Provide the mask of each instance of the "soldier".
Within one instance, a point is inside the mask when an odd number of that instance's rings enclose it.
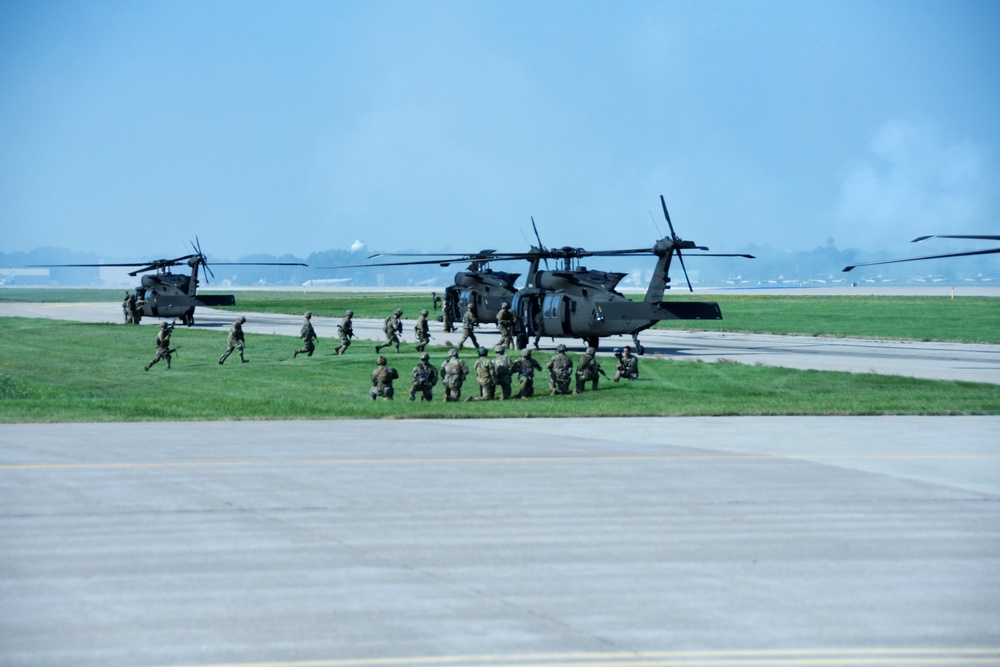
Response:
[[[592,390],[598,390],[599,374],[603,371],[596,359],[596,349],[592,347],[588,347],[584,355],[579,359],[576,372],[576,388],[574,393],[584,393],[587,380],[592,382]]]
[[[563,394],[569,394],[569,383],[572,375],[573,367],[572,362],[566,354],[566,347],[563,343],[557,346],[557,353],[550,358],[547,364],[547,368],[550,373],[550,388],[552,396]]]
[[[443,331],[450,334],[453,330],[453,317],[452,300],[447,289],[442,302],[442,317]]]
[[[314,340],[319,340],[311,323],[312,312],[306,311],[304,315],[304,322],[300,331],[300,337],[304,342],[304,347],[300,349],[294,350],[293,359],[300,353],[305,353],[311,358],[315,348]]]
[[[399,352],[400,341],[398,336],[402,333],[402,329],[401,316],[404,312],[400,309],[396,309],[393,315],[386,318],[384,322],[384,329],[387,339],[386,343],[374,346],[377,353],[383,348],[395,345],[395,352]]]
[[[126,307],[128,311],[127,316],[127,323],[138,324],[141,318],[141,314],[134,294],[129,293],[126,298]]]
[[[416,350],[422,353],[430,341],[429,327],[427,318],[429,314],[428,309],[423,309],[420,316],[417,321],[414,329],[417,340]]]
[[[440,374],[442,379],[445,390],[444,402],[456,402],[460,400],[462,385],[469,372],[469,370],[464,360],[459,358],[459,352],[457,348],[453,348],[449,350],[449,357],[442,365]]]
[[[501,339],[500,342],[504,347],[511,349],[515,347],[513,337],[515,318],[507,302],[503,302],[497,316],[497,324]]]
[[[382,396],[386,400],[393,400],[394,391],[393,386],[393,380],[399,377],[398,373],[396,369],[387,365],[387,359],[380,354],[377,359],[377,368],[372,372],[371,379],[372,386],[370,390],[370,396],[372,401],[376,400],[378,396]]]
[[[242,328],[242,324],[246,322],[245,316],[240,316],[231,327],[227,341],[228,346],[227,350],[220,358],[218,362],[221,366],[235,348],[240,354],[241,363],[249,363],[244,357],[245,342]]]
[[[161,358],[165,358],[167,363],[167,369],[171,369],[171,355],[175,350],[170,349],[170,338],[172,333],[173,327],[168,325],[166,322],[162,322],[161,327],[156,339],[156,352],[153,358],[143,369],[148,372],[149,368],[157,363]]]
[[[514,366],[513,360],[504,354],[506,349],[501,343],[495,346],[496,357],[493,360],[496,382],[501,391],[500,400],[505,400],[510,398],[511,394],[511,384]]]
[[[338,328],[338,332],[341,343],[336,349],[336,353],[340,355],[344,354],[351,343],[351,339],[354,335],[352,322],[353,310],[348,310]]]
[[[481,400],[493,400],[495,396],[496,383],[495,370],[493,363],[488,357],[488,350],[484,347],[478,347],[478,353],[479,357],[474,365],[474,369],[480,388],[480,397],[477,399],[471,396],[466,401]]]
[[[434,366],[429,363],[429,355],[425,352],[420,355],[420,363],[413,370],[413,380],[409,392],[409,400],[414,402],[416,390],[420,389],[422,393],[421,401],[433,401],[432,388],[437,384],[438,378],[438,373]]]
[[[527,399],[533,396],[533,390],[534,370],[540,371],[542,368],[538,361],[532,358],[530,349],[524,349],[521,353],[521,359],[514,364],[518,377],[520,388],[517,398]]]
[[[638,358],[631,355],[631,347],[625,346],[621,353],[615,353],[618,361],[616,372],[612,382],[617,382],[623,377],[628,380],[637,380],[639,375],[638,368]]]
[[[468,304],[466,311],[462,319],[462,324],[463,334],[457,347],[461,349],[465,341],[470,339],[475,347],[480,347],[474,333],[474,328],[480,324],[473,311],[473,304]]]
[[[129,300],[129,294],[130,293],[126,292],[122,303],[122,307],[124,318],[124,323],[129,325],[132,321],[131,309],[128,302]]]

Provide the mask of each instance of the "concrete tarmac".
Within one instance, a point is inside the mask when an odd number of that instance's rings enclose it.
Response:
[[[883,374],[923,378],[1000,384],[1000,345],[924,342],[804,336],[657,330],[644,331],[640,337],[648,357],[705,362],[728,361],[799,369]],[[121,322],[120,303],[14,303],[0,305],[0,317],[32,317],[95,322]],[[298,336],[302,316],[264,313],[243,313],[249,318],[243,330],[252,333]],[[374,353],[374,342],[385,341],[381,320],[355,319],[355,332],[357,336],[350,353],[361,351]],[[226,332],[237,315],[231,312],[199,307],[196,313],[196,327]],[[339,318],[313,317],[313,323],[318,335],[331,344],[336,340]],[[432,345],[458,344],[462,332],[444,334],[440,322],[430,322]],[[579,339],[542,337],[541,348],[551,350],[561,342],[578,353],[587,347]],[[485,325],[475,333],[479,343],[491,347],[500,341],[494,325]],[[601,353],[607,355],[613,347],[632,344],[630,336],[603,338]],[[415,342],[413,323],[417,313],[403,314],[414,319],[404,321],[403,342]],[[158,326],[161,319],[146,318],[142,324]]]
[[[810,418],[681,418],[0,425],[0,664],[10,666],[177,666],[286,667],[418,665],[596,666],[601,665],[1000,665],[1000,417]]]

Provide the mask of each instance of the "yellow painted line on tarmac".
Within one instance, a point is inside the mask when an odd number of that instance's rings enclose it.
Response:
[[[175,667],[390,667],[410,665],[426,667],[687,667],[762,666],[766,665],[789,666],[865,665],[885,667],[899,665],[1000,665],[1000,648],[936,648],[914,649],[871,648],[867,649],[815,649],[646,652],[636,653],[586,653],[499,655],[494,654],[432,657],[345,659],[188,665]]]
[[[431,458],[359,459],[315,459],[293,460],[156,462],[7,464],[0,466],[0,471],[116,469],[243,467],[387,465],[548,463],[625,462],[637,461],[760,460],[832,461],[855,460],[928,460],[932,461],[953,460],[1000,460],[1000,454],[952,455],[837,455],[815,456],[739,455],[724,455],[676,455],[561,457],[487,457]]]

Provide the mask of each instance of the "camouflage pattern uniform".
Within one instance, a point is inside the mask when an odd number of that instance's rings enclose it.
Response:
[[[171,367],[171,360],[170,339],[172,332],[172,328],[166,322],[162,322],[161,327],[156,340],[156,352],[154,358],[144,367],[146,372],[162,358],[166,359],[168,371]]]
[[[587,380],[592,382],[592,389],[596,391],[598,388],[600,367],[595,357],[596,353],[596,349],[589,346],[584,355],[581,356],[577,364],[576,377],[576,388],[575,393],[584,393]]]
[[[478,350],[479,357],[474,365],[474,369],[480,388],[480,395],[479,400],[493,400],[495,396],[496,383],[495,370],[493,363],[488,357],[488,350],[484,347],[479,347]],[[469,397],[467,401],[475,400],[474,397]]]
[[[348,309],[338,328],[338,333],[342,343],[336,349],[336,353],[340,355],[344,354],[351,343],[351,339],[353,335],[353,327],[352,323],[353,311]]]
[[[387,365],[387,359],[383,356],[379,355],[377,359],[377,367],[372,373],[370,394],[371,400],[376,400],[378,396],[382,396],[386,400],[393,400],[394,391],[393,384],[393,380],[399,377],[398,373],[396,369]]]
[[[565,353],[566,349],[565,345],[561,344],[557,346],[557,354],[550,358],[547,364],[547,368],[550,373],[550,385],[551,395],[565,394],[569,394],[569,384],[572,376],[573,366],[572,362]]]
[[[304,322],[300,331],[300,337],[304,342],[304,347],[294,351],[293,358],[297,357],[298,354],[305,353],[311,357],[315,349],[314,340],[319,340],[311,323],[312,312],[307,311],[304,316]]]
[[[418,319],[414,328],[417,341],[416,351],[423,352],[430,341],[429,327],[427,318],[429,314],[429,310],[423,309]]]
[[[386,343],[374,346],[377,353],[382,349],[386,347],[395,346],[395,352],[399,352],[400,341],[398,336],[402,333],[402,324],[400,318],[403,312],[401,309],[396,309],[393,315],[386,318],[384,322],[384,329],[387,339]]]
[[[505,348],[502,344],[495,347],[496,356],[493,361],[494,370],[497,387],[501,389],[500,400],[505,400],[510,398],[511,394],[511,384],[514,367],[514,362],[510,357],[505,354]]]
[[[524,399],[532,397],[534,392],[534,370],[542,371],[542,367],[531,355],[531,350],[526,349],[521,351],[521,359],[513,364],[518,374],[518,379],[520,386],[520,390],[517,397]]]
[[[413,380],[409,392],[409,400],[415,400],[415,394],[418,389],[422,391],[421,401],[433,401],[432,388],[437,384],[438,378],[438,373],[435,367],[429,363],[429,356],[426,352],[421,354],[420,358],[420,362],[413,370]]]
[[[631,348],[627,346],[623,348],[623,356],[619,357],[615,375],[612,381],[617,382],[623,377],[628,380],[637,380],[639,375],[638,368],[638,361],[637,357],[631,355]]]
[[[245,340],[242,328],[242,324],[246,322],[245,316],[240,316],[231,327],[227,341],[228,347],[227,351],[221,356],[218,363],[222,365],[234,349],[238,350],[242,364],[249,362],[244,357]]]
[[[440,374],[442,379],[445,390],[444,402],[455,402],[460,400],[461,390],[464,380],[469,375],[469,370],[464,360],[460,359],[456,348],[449,349],[449,357],[442,365]]]
[[[515,317],[507,302],[503,302],[497,316],[497,324],[501,339],[499,343],[510,350],[515,348],[513,335],[515,321]]]
[[[122,307],[124,319],[124,323],[128,324],[132,323],[132,316],[131,309],[129,305],[129,293],[126,292],[124,299],[123,297]]]
[[[474,329],[479,323],[473,311],[473,307],[470,303],[462,319],[462,324],[463,334],[457,346],[460,350],[463,346],[465,341],[471,339],[473,346],[480,347],[474,333]]]
[[[453,331],[453,321],[451,305],[449,301],[447,292],[446,292],[442,307],[442,318],[443,330],[445,333],[449,333]]]

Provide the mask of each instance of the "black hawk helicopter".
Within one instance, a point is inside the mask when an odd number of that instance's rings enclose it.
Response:
[[[848,272],[857,267],[922,260],[944,258],[991,254],[1000,253],[1000,247],[984,250],[949,253],[916,257],[877,261],[850,265],[844,268],[842,272]],[[996,235],[925,235],[912,240],[911,242],[915,243],[934,238],[965,239],[1000,241],[1000,236]]]
[[[215,278],[196,237],[196,242],[191,244],[194,253],[171,259],[161,259],[135,263],[33,265],[39,267],[141,267],[127,274],[134,277],[142,273],[141,283],[134,291],[137,313],[134,321],[137,325],[142,316],[162,318],[178,318],[187,326],[193,326],[195,307],[235,306],[235,296],[230,294],[197,295],[197,289],[199,284],[198,275],[200,267],[204,267],[207,274]],[[308,266],[303,263],[266,262],[220,262],[215,265],[282,266]],[[191,275],[171,273],[170,268],[185,264],[191,267]]]
[[[595,251],[569,247],[546,249],[534,229],[539,245],[521,253],[500,253],[490,250],[438,259],[323,268],[355,268],[359,266],[394,266],[424,264],[438,264],[445,266],[458,262],[470,262],[469,269],[456,275],[455,284],[446,289],[445,310],[449,309],[448,290],[454,295],[451,313],[456,320],[470,303],[479,322],[496,322],[496,315],[505,300],[515,313],[515,332],[518,349],[526,348],[529,337],[534,337],[536,347],[541,336],[579,338],[596,349],[602,337],[628,334],[632,336],[638,354],[645,353],[637,335],[659,321],[671,319],[722,319],[719,304],[712,302],[663,302],[664,291],[670,287],[669,269],[674,255],[679,260],[690,291],[694,291],[685,267],[683,251],[708,249],[676,236],[664,199],[661,195],[661,205],[671,233],[649,248]],[[642,256],[650,254],[658,257],[653,276],[643,301],[632,301],[615,289],[627,274],[587,269],[577,263],[584,257],[611,257]],[[489,262],[524,260],[529,262],[525,286],[517,291],[513,284],[519,275],[493,271],[484,268]],[[539,270],[539,264],[550,259],[563,261],[562,270]],[[753,259],[751,254],[717,254],[701,252],[692,256],[743,257]]]

